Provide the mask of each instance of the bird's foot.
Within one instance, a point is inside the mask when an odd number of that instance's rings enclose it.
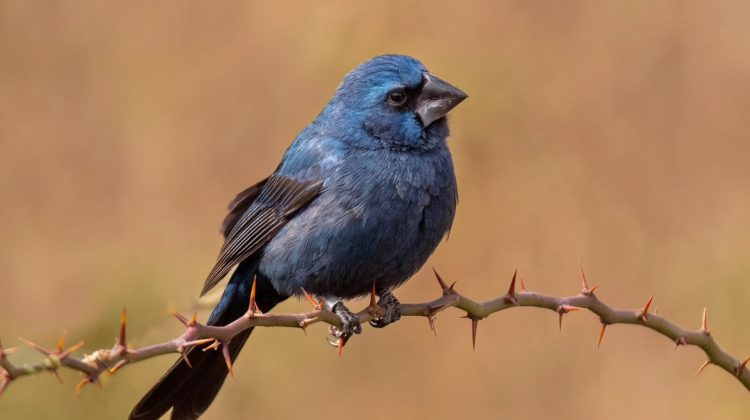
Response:
[[[400,303],[390,290],[385,290],[379,294],[379,299],[377,303],[381,315],[368,321],[372,327],[378,328],[382,328],[394,322],[398,321],[401,317]]]
[[[362,330],[361,324],[358,316],[347,308],[343,303],[339,301],[332,308],[332,312],[340,318],[342,324],[341,328],[332,326],[331,328],[331,332],[334,337],[338,339],[336,345],[342,348],[353,334],[360,334]]]

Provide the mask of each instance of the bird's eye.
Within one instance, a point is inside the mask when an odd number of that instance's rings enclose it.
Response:
[[[397,90],[390,92],[388,96],[388,101],[391,105],[395,106],[399,106],[403,105],[406,101],[407,97],[406,93],[402,90]]]

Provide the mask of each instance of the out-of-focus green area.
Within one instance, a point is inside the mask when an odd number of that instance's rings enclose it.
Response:
[[[750,6],[744,2],[395,2],[132,2],[120,6],[98,1],[56,2],[0,2],[0,337],[9,346],[20,336],[51,346],[64,329],[70,342],[86,339],[86,350],[112,345],[121,307],[128,306],[132,346],[169,339],[181,330],[166,311],[191,307],[222,241],[217,231],[230,197],[272,171],[294,135],[317,115],[347,70],[373,55],[392,52],[415,55],[437,74],[465,90],[471,97],[452,113],[452,145],[460,188],[460,204],[453,232],[429,262],[466,294],[481,299],[502,295],[516,266],[530,289],[558,294],[579,292],[577,265],[580,258],[603,299],[619,307],[637,307],[653,292],[659,313],[697,329],[705,305],[717,339],[736,356],[750,355],[750,256],[750,140]],[[325,342],[326,328],[315,325],[306,337],[299,331],[272,328],[256,332],[207,418],[374,418],[745,419],[750,411],[747,391],[729,374],[713,367],[694,377],[704,358],[696,349],[677,349],[663,337],[638,327],[610,327],[601,351],[595,351],[599,322],[586,312],[569,315],[560,334],[555,314],[533,309],[509,310],[480,323],[476,353],[471,350],[469,323],[451,309],[438,315],[436,339],[424,319],[408,319],[382,331],[368,329],[349,343],[341,361]],[[65,387],[47,374],[14,382],[0,401],[0,419],[121,418],[175,358],[163,357],[130,367],[74,397],[75,372],[64,371]],[[425,301],[440,293],[427,268],[397,293],[403,301]],[[30,349],[12,356],[18,362],[39,360]],[[306,310],[306,302],[287,302],[278,311]]]

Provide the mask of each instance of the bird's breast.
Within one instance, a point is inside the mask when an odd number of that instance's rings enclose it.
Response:
[[[373,156],[353,159],[340,167],[333,176],[326,180],[323,192],[314,202],[288,223],[268,245],[261,260],[260,269],[285,294],[298,294],[303,286],[309,292],[340,297],[351,297],[367,294],[374,280],[380,287],[393,287],[405,281],[421,267],[451,226],[455,212],[456,188],[450,156],[414,156],[406,154],[396,154],[392,156]]]

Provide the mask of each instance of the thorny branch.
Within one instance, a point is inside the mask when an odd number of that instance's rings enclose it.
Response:
[[[180,353],[189,365],[186,353],[193,348],[206,345],[201,351],[222,351],[231,374],[232,370],[227,345],[235,335],[251,327],[288,327],[306,329],[309,325],[322,322],[334,327],[341,327],[340,319],[304,291],[304,295],[313,306],[311,312],[296,314],[262,314],[255,303],[255,284],[253,284],[248,313],[226,326],[209,326],[197,322],[195,315],[189,319],[177,313],[172,314],[187,328],[182,335],[169,341],[139,348],[128,348],[126,340],[126,313],[123,309],[119,338],[111,349],[100,349],[82,357],[72,355],[83,346],[83,342],[65,349],[61,338],[53,351],[28,341],[24,342],[44,355],[44,359],[38,363],[16,366],[7,358],[15,349],[4,349],[0,342],[0,396],[15,379],[46,371],[56,374],[60,366],[83,372],[84,379],[75,387],[80,391],[86,384],[98,382],[103,373],[113,374],[126,365],[168,353]],[[708,358],[696,374],[712,363],[736,377],[750,391],[750,372],[747,368],[750,358],[738,360],[722,349],[714,339],[708,327],[704,308],[700,329],[687,330],[650,311],[653,295],[641,309],[618,309],[610,307],[595,295],[596,285],[591,288],[581,267],[582,290],[579,294],[570,296],[551,296],[527,290],[522,279],[517,291],[515,272],[506,295],[484,302],[477,302],[458,293],[452,283],[449,287],[436,271],[435,274],[442,290],[442,295],[429,303],[401,304],[401,316],[425,316],[434,333],[434,315],[451,306],[466,312],[465,318],[471,319],[472,342],[475,346],[478,322],[494,313],[516,307],[533,307],[550,309],[558,314],[560,329],[564,314],[585,308],[598,316],[602,324],[597,341],[600,348],[607,327],[616,324],[631,324],[646,327],[671,339],[676,346],[693,345],[702,349]],[[374,287],[369,306],[357,314],[362,324],[381,315],[383,310],[376,305]],[[338,341],[339,356],[344,342]]]

